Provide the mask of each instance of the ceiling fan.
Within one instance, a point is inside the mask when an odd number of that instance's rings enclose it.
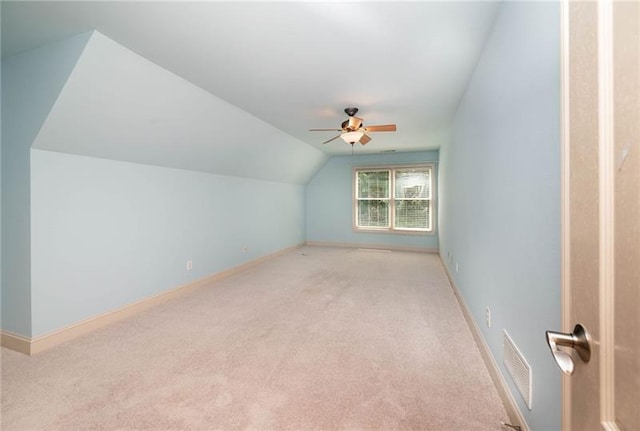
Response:
[[[344,109],[349,118],[342,123],[340,129],[310,129],[310,131],[337,131],[342,133],[322,143],[325,144],[341,137],[346,143],[353,145],[358,142],[365,146],[371,139],[367,134],[369,132],[396,132],[396,124],[382,125],[364,126],[363,119],[354,116],[358,112],[358,108],[354,107],[348,107]]]

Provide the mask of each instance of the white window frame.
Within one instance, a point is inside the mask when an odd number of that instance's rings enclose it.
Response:
[[[381,233],[406,234],[417,235],[432,235],[436,233],[437,197],[436,162],[427,162],[429,163],[367,166],[357,166],[353,167],[352,178],[352,229],[356,232]],[[431,192],[430,197],[426,199],[430,201],[429,222],[429,228],[425,229],[409,228],[395,228],[395,210],[396,200],[402,200],[404,199],[395,197],[395,171],[405,169],[414,169],[417,168],[424,168],[429,170],[430,188]],[[380,227],[358,226],[358,172],[362,171],[370,172],[381,171],[388,171],[390,176],[389,187],[389,227]]]

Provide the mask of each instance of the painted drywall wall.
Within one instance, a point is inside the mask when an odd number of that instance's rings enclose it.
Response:
[[[0,195],[0,197],[0,330],[2,327],[2,268],[2,199]],[[2,153],[1,144],[2,114],[2,103],[0,102],[0,190],[0,194],[2,193]],[[0,69],[0,100],[2,100],[2,77],[1,66]],[[1,6],[0,8],[0,23],[2,17]]]
[[[430,151],[426,152],[417,152],[331,157],[306,186],[307,224],[307,240],[312,241],[370,246],[376,245],[428,249],[434,250],[438,248],[438,233],[422,235],[370,233],[354,232],[352,226],[353,167],[360,166],[430,162],[438,162],[438,151]]]
[[[532,430],[561,429],[560,374],[551,357],[543,335],[546,329],[560,327],[560,130],[559,9],[558,3],[508,2],[502,5],[492,32],[455,117],[451,142],[440,150],[440,253],[480,328],[519,406]],[[532,411],[525,406],[502,362],[502,329],[507,331],[532,367],[533,381]],[[489,329],[485,323],[485,309],[491,308],[492,324]]]
[[[43,123],[83,50],[90,34],[83,34],[58,43],[22,54],[2,59],[2,246],[2,329],[20,335],[31,336],[30,282],[30,200],[29,153],[31,144]]]
[[[93,32],[78,63],[48,116],[33,144],[33,148],[160,166],[186,169],[217,174],[301,184],[305,184],[329,156],[313,147],[291,136],[161,67],[97,32]]]
[[[235,189],[248,195],[219,194],[244,211],[253,199],[257,208],[268,208],[257,223],[249,223],[245,215],[233,217],[216,212],[213,225],[198,225],[200,238],[216,239],[211,249],[194,249],[193,253],[208,263],[194,268],[186,277],[187,281],[303,241],[305,236],[303,185],[328,157],[323,153],[227,103],[119,45],[97,32],[90,32],[60,42],[2,60],[2,222],[2,329],[26,337],[37,336],[88,316],[180,284],[185,280],[176,274],[158,271],[167,283],[161,286],[149,281],[138,290],[134,289],[92,305],[80,295],[74,306],[77,285],[64,278],[64,270],[74,279],[86,281],[67,266],[54,268],[49,262],[73,265],[72,253],[79,251],[58,248],[68,240],[57,235],[61,232],[57,225],[45,223],[49,209],[56,208],[54,200],[44,196],[50,192],[69,204],[61,187],[70,186],[68,193],[74,194],[73,181],[57,183],[60,188],[42,193],[42,182],[32,186],[31,179],[41,180],[49,172],[40,165],[37,172],[31,172],[31,147],[153,165],[188,169],[219,175],[223,178],[245,177],[246,183],[237,178],[227,184],[229,190]],[[248,250],[238,257],[235,248],[222,257],[222,244],[229,247],[232,240],[244,242]],[[272,209],[285,208],[289,213],[275,221],[277,227],[282,219],[288,224],[286,232],[269,224],[275,216]],[[86,277],[89,268],[109,261],[103,255],[91,264],[88,254],[79,261]],[[196,184],[187,182],[185,193],[202,194]],[[213,193],[202,206],[221,204]],[[69,217],[80,223],[73,215],[84,210],[71,207]],[[166,247],[179,246],[166,237]],[[190,200],[188,211],[200,208]],[[137,274],[151,269],[142,264]],[[37,152],[36,163],[46,157]],[[234,228],[246,221],[240,233]],[[59,226],[68,227],[60,215]],[[68,260],[58,261],[55,253]],[[133,248],[137,253],[149,250]],[[161,198],[171,201],[174,195]],[[74,181],[84,182],[80,175]],[[113,180],[125,189],[124,183]]]
[[[124,305],[300,243],[304,242],[304,186],[300,185],[215,175],[183,170],[151,166],[31,149],[32,271],[33,336],[38,336],[89,317]],[[193,261],[193,271],[187,271],[186,263]]]
[[[2,326],[2,264],[2,199],[0,195],[0,328],[1,330]],[[2,151],[1,146],[2,114],[2,103],[0,101],[0,190],[0,194],[2,193]],[[2,100],[2,77],[1,66],[0,69],[0,100]],[[0,23],[2,17],[1,6],[0,8]]]

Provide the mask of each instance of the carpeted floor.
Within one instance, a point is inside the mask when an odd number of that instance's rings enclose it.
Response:
[[[2,348],[2,430],[181,429],[331,430],[340,429],[500,430],[507,415],[488,374],[436,255],[404,252],[384,252],[322,247],[304,247],[46,352],[31,358]]]

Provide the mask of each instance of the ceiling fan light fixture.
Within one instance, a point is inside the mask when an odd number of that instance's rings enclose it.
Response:
[[[308,129],[311,131],[336,131],[341,133],[322,143],[322,145],[326,144],[340,138],[348,144],[354,145],[356,142],[365,145],[372,140],[371,139],[368,132],[396,132],[396,124],[376,125],[370,125],[366,127],[363,124],[363,119],[354,116],[358,111],[358,109],[354,107],[345,108],[345,112],[348,116],[347,120],[343,121],[340,128],[332,129]]]
[[[355,144],[355,143],[360,141],[365,132],[361,131],[349,131],[351,132],[346,132],[341,134],[340,136],[346,143],[351,144]]]

